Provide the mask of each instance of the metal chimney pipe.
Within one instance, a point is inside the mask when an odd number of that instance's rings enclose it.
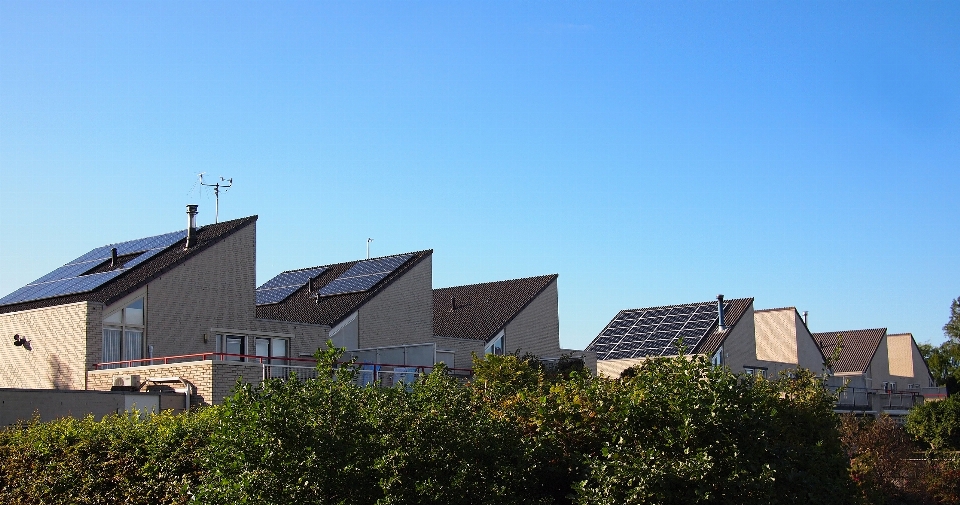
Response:
[[[110,263],[111,268],[116,268],[118,265],[118,254],[117,247],[116,249],[115,247],[111,249],[111,265]]]
[[[808,311],[803,311],[803,321],[806,326],[810,326],[808,324]]]
[[[185,249],[192,247],[196,244],[196,216],[198,212],[198,205],[194,204],[188,204],[186,206],[188,218],[187,237]]]
[[[451,297],[451,310],[455,310],[458,308],[457,305],[457,301],[455,297]]]
[[[717,294],[718,308],[718,325],[720,330],[723,331],[727,329],[725,323],[723,301],[725,297],[721,294]]]

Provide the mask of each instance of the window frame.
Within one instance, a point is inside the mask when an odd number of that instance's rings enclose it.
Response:
[[[101,327],[101,354],[102,362],[106,363],[120,361],[135,361],[145,359],[147,344],[147,319],[146,315],[147,301],[146,293],[142,293],[122,304],[120,308],[103,316]],[[130,334],[139,333],[139,352],[134,355],[130,355]],[[108,345],[108,332],[119,332],[119,335],[109,335],[111,339],[119,337],[118,343],[114,345]],[[117,368],[131,366],[141,366],[138,364],[119,364],[108,366],[112,368]],[[116,347],[116,359],[112,356],[108,356],[108,348]],[[132,314],[128,316],[128,311],[136,311],[140,311],[135,319]],[[132,306],[139,304],[138,308]],[[118,314],[119,318],[114,319]]]
[[[487,342],[484,349],[484,355],[490,354],[499,355],[501,356],[506,354],[505,345],[505,330],[500,330],[495,337],[494,337]],[[496,345],[499,341],[499,353],[496,352],[497,347]]]

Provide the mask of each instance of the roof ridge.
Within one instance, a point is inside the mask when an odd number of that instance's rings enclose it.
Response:
[[[512,279],[505,279],[501,280],[470,284],[451,286],[439,288],[433,288],[433,292],[451,289],[466,288],[491,285],[501,283],[520,281],[525,281],[537,279],[547,279],[558,278],[559,274],[555,273],[553,274],[547,274],[538,276],[534,276]]]
[[[368,258],[356,260],[351,260],[345,261],[300,268],[280,271],[279,273],[270,278],[272,278],[285,273],[296,272],[321,268],[329,268],[334,266],[347,264],[350,263],[356,263],[393,257],[405,255],[416,255],[429,252],[432,253],[434,249],[424,249],[426,250],[415,251]]]
[[[716,303],[717,299],[705,301],[685,303],[679,304],[658,306],[640,307],[629,309],[622,309],[620,312],[634,311],[639,310],[646,310],[681,307],[709,303]],[[752,297],[746,297],[744,298],[725,298],[723,302],[730,302],[746,300],[752,300]]]
[[[760,312],[768,312],[777,311],[792,310],[797,311],[797,308],[794,306],[786,306],[784,307],[773,308],[765,309],[755,309],[754,311],[755,313]]]

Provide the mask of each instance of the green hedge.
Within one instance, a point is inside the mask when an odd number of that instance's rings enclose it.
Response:
[[[320,379],[305,381],[268,381],[258,387],[242,386],[225,404],[182,415],[163,414],[142,419],[132,416],[34,423],[0,432],[0,503],[186,503],[315,503],[319,504],[462,503],[850,503],[859,500],[840,438],[831,400],[817,379],[805,373],[775,382],[737,376],[700,358],[651,360],[627,379],[608,380],[577,372],[546,376],[526,360],[510,356],[476,360],[475,379],[465,384],[438,371],[408,388],[356,387],[348,370],[331,368],[336,352],[321,353]]]

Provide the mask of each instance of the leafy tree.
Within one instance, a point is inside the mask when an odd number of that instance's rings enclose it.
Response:
[[[940,401],[932,401],[923,403],[912,408],[907,417],[906,426],[907,431],[919,440],[928,444],[931,450],[960,450],[960,397],[954,395]]]
[[[952,395],[960,392],[960,298],[951,301],[950,318],[943,328],[944,332],[948,339],[939,346],[933,346],[929,344],[920,344],[918,347],[936,383],[947,388],[948,394]]]

